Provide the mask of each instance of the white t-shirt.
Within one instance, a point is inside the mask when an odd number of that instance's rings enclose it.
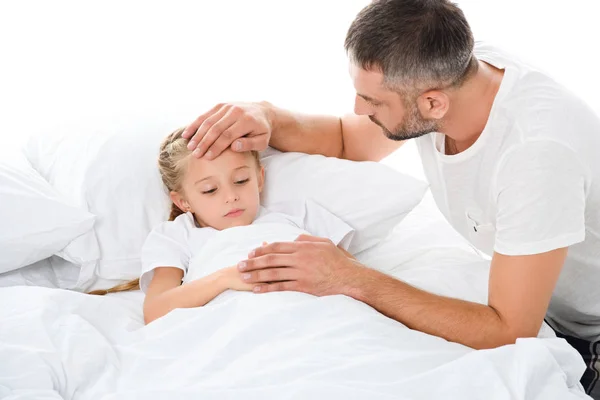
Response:
[[[490,255],[494,252],[506,255],[531,255],[569,246],[568,256],[553,295],[547,316],[549,323],[562,332],[589,340],[600,340],[600,118],[579,99],[546,75],[520,62],[491,46],[477,44],[475,54],[479,59],[506,71],[485,129],[475,143],[465,151],[451,156],[445,154],[443,134],[428,134],[416,140],[435,201],[452,226],[481,251]]]
[[[146,240],[142,249],[142,271],[140,279],[140,287],[145,293],[152,279],[156,267],[173,267],[181,269],[184,273],[183,284],[198,279],[224,268],[232,266],[247,258],[250,251],[261,246],[263,242],[267,243],[293,241],[302,234],[309,234],[330,239],[333,243],[347,249],[352,239],[354,230],[342,220],[315,202],[307,199],[306,203],[298,203],[290,206],[294,216],[271,212],[261,207],[255,220],[251,225],[229,228],[220,231],[209,227],[203,228],[198,227],[191,213],[182,214],[173,221],[164,222],[153,230]]]

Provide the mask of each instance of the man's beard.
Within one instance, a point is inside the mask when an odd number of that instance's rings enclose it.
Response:
[[[386,136],[388,138],[395,141],[400,141],[417,138],[439,130],[439,125],[437,121],[425,120],[420,114],[415,104],[406,116],[403,122],[396,126],[393,131],[388,130],[381,122],[372,116],[369,116],[370,120],[382,128],[383,132]]]

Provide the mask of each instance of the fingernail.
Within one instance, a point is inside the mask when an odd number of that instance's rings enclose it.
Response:
[[[255,292],[259,292],[261,291],[261,287],[259,286],[255,286],[253,290]]]
[[[255,250],[253,250],[248,254],[248,258],[253,258],[255,255]]]
[[[200,151],[201,150],[197,149],[193,151],[192,154],[195,157],[199,157],[200,155]]]
[[[242,274],[242,279],[247,280],[249,280],[251,278],[251,274],[249,273],[246,273]]]
[[[242,262],[244,261],[238,263],[238,269],[241,270],[245,269],[246,267],[246,262]]]
[[[206,152],[205,156],[209,159],[211,159],[213,154],[213,152],[209,150],[209,151]]]
[[[197,144],[195,141],[191,141],[189,142],[187,147],[191,150],[195,148]]]
[[[236,141],[234,144],[234,150],[239,151],[243,150],[242,149],[242,145],[241,141]]]

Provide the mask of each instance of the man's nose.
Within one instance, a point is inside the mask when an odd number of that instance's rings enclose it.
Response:
[[[357,115],[373,115],[372,111],[364,99],[360,98],[357,94],[355,97],[354,109],[354,113]]]

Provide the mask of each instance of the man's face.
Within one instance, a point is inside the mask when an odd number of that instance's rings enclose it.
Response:
[[[367,115],[376,124],[382,128],[384,134],[390,139],[398,141],[416,138],[440,130],[436,121],[423,118],[418,109],[416,100],[404,100],[399,93],[388,89],[383,85],[384,77],[382,73],[377,71],[367,71],[351,63],[350,72],[356,92],[354,112],[358,115]]]

